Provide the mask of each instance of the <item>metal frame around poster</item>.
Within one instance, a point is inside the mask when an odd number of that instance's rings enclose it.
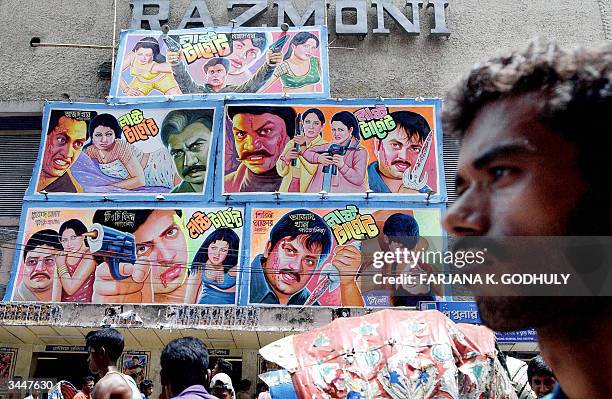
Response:
[[[117,209],[187,209],[194,210],[216,208],[225,208],[229,207],[234,208],[242,212],[242,232],[240,238],[240,249],[241,253],[238,259],[238,263],[239,269],[236,284],[238,288],[241,284],[242,272],[241,274],[243,254],[250,246],[247,242],[248,235],[246,235],[247,228],[246,213],[245,205],[237,204],[207,203],[181,202],[173,201],[156,202],[154,206],[141,202],[130,203],[126,202],[104,202],[93,204],[85,202],[68,202],[64,201],[51,203],[30,201],[23,204],[19,224],[19,228],[16,240],[15,248],[12,265],[4,296],[2,300],[8,302],[13,300],[13,292],[21,263],[22,250],[25,246],[24,237],[27,237],[26,224],[30,209],[33,208],[43,208],[48,211],[65,209],[69,210],[88,209],[98,210],[99,209],[106,209],[110,210]],[[234,306],[238,305],[238,292],[236,292],[236,299],[233,304],[225,305],[213,305],[216,306]],[[178,303],[168,303],[165,305],[183,305]],[[143,305],[143,303],[134,303],[137,305]],[[40,229],[44,229],[43,225]]]
[[[315,200],[324,203],[331,203],[337,201],[353,201],[364,200],[367,196],[370,201],[397,203],[444,203],[447,199],[443,157],[443,135],[440,116],[442,101],[436,98],[420,100],[412,99],[383,99],[365,98],[363,99],[323,99],[317,100],[309,99],[272,100],[255,102],[246,100],[240,101],[226,101],[224,107],[222,129],[219,140],[215,178],[215,200],[221,202],[279,202]],[[349,107],[375,105],[416,107],[423,106],[434,107],[434,126],[437,173],[439,192],[428,197],[423,194],[374,193],[326,194],[324,200],[318,193],[280,193],[264,192],[226,193],[224,188],[225,166],[225,158],[224,149],[227,124],[226,112],[228,106],[249,106],[317,106],[340,106],[345,105]]]
[[[297,93],[293,94],[269,93],[214,93],[184,94],[172,96],[161,95],[133,97],[117,95],[121,73],[120,67],[116,67],[112,79],[108,101],[115,104],[138,103],[156,101],[162,101],[166,99],[177,100],[202,100],[269,99],[284,96],[288,98],[328,98],[330,93],[328,47],[328,34],[326,26],[307,26],[303,27],[292,27],[288,28],[289,33],[318,30],[320,42],[322,93]],[[241,33],[278,32],[282,28],[274,27],[241,27],[222,26],[218,27],[170,30],[167,35],[196,34],[203,34],[207,32],[232,33],[237,32]],[[122,30],[120,34],[120,41],[115,65],[121,65],[121,60],[126,48],[128,35],[141,35],[152,36],[163,35],[162,31],[154,31],[142,30]]]
[[[362,201],[351,201],[327,203],[319,202],[315,204],[311,201],[307,202],[249,203],[245,205],[244,228],[243,232],[245,237],[248,237],[243,248],[243,258],[241,262],[242,267],[241,276],[237,289],[238,303],[239,306],[274,307],[295,307],[299,309],[300,305],[251,304],[249,301],[250,280],[249,276],[251,272],[252,226],[253,222],[252,217],[252,211],[257,208],[272,209],[282,208],[297,209],[308,209],[313,210],[320,209],[335,208],[339,209],[351,204],[357,205],[360,210],[396,210],[419,209],[435,209],[439,210],[441,220],[447,208],[444,203],[430,204],[421,204],[415,203],[408,206],[399,203],[393,204],[386,202],[360,200]],[[442,248],[444,250],[448,249],[448,236],[446,231],[440,227]],[[444,285],[444,300],[448,291],[448,287]],[[328,306],[334,308],[337,306]]]
[[[219,138],[222,133],[223,113],[222,102],[210,101],[201,102],[185,101],[179,102],[166,101],[162,102],[152,102],[140,104],[126,104],[118,105],[94,103],[46,102],[43,111],[41,138],[38,151],[39,155],[35,164],[29,186],[24,197],[24,201],[72,201],[76,202],[83,201],[90,202],[94,201],[107,202],[122,201],[161,202],[168,200],[187,201],[212,202],[214,198],[213,192],[214,188],[215,160]],[[55,110],[90,110],[94,111],[106,110],[132,109],[136,107],[143,109],[158,109],[170,111],[174,109],[210,109],[214,110],[212,137],[209,149],[206,183],[202,193],[114,193],[110,194],[98,193],[51,193],[43,194],[37,191],[37,186],[41,171],[48,128],[51,112]]]

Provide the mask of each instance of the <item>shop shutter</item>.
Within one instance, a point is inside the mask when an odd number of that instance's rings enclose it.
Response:
[[[21,208],[24,194],[27,188],[33,172],[34,164],[37,158],[40,139],[40,132],[27,131],[22,134],[0,134],[0,217],[19,217],[21,213]]]
[[[455,179],[459,157],[460,141],[459,139],[448,135],[444,135],[443,140],[443,152],[444,168],[448,199],[447,202],[447,206],[450,206],[456,200],[455,183]]]

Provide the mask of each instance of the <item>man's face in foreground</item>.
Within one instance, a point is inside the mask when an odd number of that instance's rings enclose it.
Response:
[[[551,236],[570,235],[575,232],[577,216],[584,206],[581,202],[588,187],[579,172],[576,147],[541,124],[537,119],[538,111],[536,99],[526,96],[492,102],[482,108],[465,132],[460,155],[456,185],[458,198],[443,219],[444,227],[451,233],[458,236]],[[494,297],[478,297],[480,310],[487,325],[493,329],[506,330],[546,324],[558,317],[568,305],[560,298]]]
[[[274,114],[266,113],[260,115],[243,113],[235,115],[233,119],[233,132],[239,160],[244,163],[247,168],[256,174],[261,174],[267,172],[276,167],[276,163],[285,145],[289,139],[287,135],[287,130],[285,122],[282,118]]]
[[[302,234],[293,239],[290,237],[285,237],[278,241],[273,249],[269,241],[266,250],[265,257],[267,259],[263,268],[268,282],[271,287],[277,294],[288,295],[292,295],[304,288],[314,273],[320,257],[322,248],[320,244],[313,245],[309,248],[307,244],[308,235]]]
[[[175,210],[155,210],[148,218],[134,233],[136,241],[136,254],[139,261],[151,261],[154,293],[169,293],[179,288],[182,284],[187,272],[187,248],[185,238],[180,228],[175,221]]]

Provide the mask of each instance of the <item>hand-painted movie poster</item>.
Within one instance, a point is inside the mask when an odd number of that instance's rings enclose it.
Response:
[[[84,104],[72,105],[69,109],[58,103],[47,107],[48,125],[43,131],[35,189],[36,193],[77,193],[114,195],[184,193],[193,194],[205,192],[210,161],[213,137],[214,108],[154,108],[150,106],[125,106],[115,107],[103,105]]]
[[[14,348],[6,348],[2,347],[4,348],[0,348],[0,379],[9,379],[14,376],[14,372],[16,360],[16,357],[18,350]]]
[[[15,301],[102,303],[236,304],[236,285],[238,277],[244,214],[243,209],[233,207],[129,209],[111,208],[33,208],[26,209],[22,218],[22,234],[5,299]]]
[[[324,28],[309,27],[305,28],[290,28],[288,32],[277,28],[219,28],[209,29],[203,28],[173,31],[167,34],[151,31],[123,31],[110,97],[122,102],[129,102],[164,96],[179,98],[183,95],[202,95],[222,98],[230,94],[236,97],[268,97],[283,94],[305,97],[311,96],[326,97],[329,93],[327,53],[327,35]]]
[[[399,262],[387,262],[383,265],[376,263],[379,259],[375,253],[409,250],[442,250],[444,245],[443,234],[440,224],[441,207],[393,209],[371,209],[352,204],[335,208],[298,209],[274,208],[251,208],[250,213],[250,265],[248,286],[245,278],[241,301],[251,305],[342,306],[415,306],[418,301],[431,300],[443,295],[441,287],[424,284],[390,284],[381,280],[382,276],[431,273],[440,266],[404,258]]]
[[[127,351],[122,354],[121,363],[121,372],[133,378],[138,385],[148,376],[148,369],[150,358],[150,352],[138,351]]]
[[[377,199],[398,199],[398,194],[408,199],[423,200],[428,198],[437,203],[445,196],[441,158],[441,134],[437,118],[439,102],[435,100],[419,103],[403,100],[387,101],[383,104],[372,100],[349,100],[340,102],[328,101],[319,102],[267,103],[263,104],[247,103],[227,105],[225,118],[223,188],[224,194],[265,193],[280,192],[280,198],[296,198],[295,194],[316,194],[323,191],[331,196],[342,194],[362,197],[369,189]],[[272,195],[258,196],[259,201],[277,199]]]

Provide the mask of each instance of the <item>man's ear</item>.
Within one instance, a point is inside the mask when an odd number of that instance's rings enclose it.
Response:
[[[264,257],[267,258],[268,258],[272,250],[271,240],[266,243],[266,246],[264,252]]]

